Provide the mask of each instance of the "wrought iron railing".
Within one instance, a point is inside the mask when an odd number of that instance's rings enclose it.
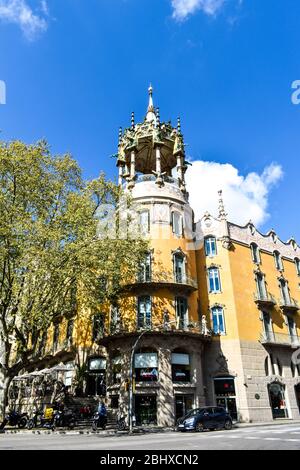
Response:
[[[176,284],[186,286],[190,286],[196,289],[198,288],[198,285],[196,279],[186,275],[175,275],[170,273],[164,272],[160,272],[158,273],[151,273],[151,275],[143,276],[138,276],[136,283],[144,283],[148,284],[149,283],[172,284]]]

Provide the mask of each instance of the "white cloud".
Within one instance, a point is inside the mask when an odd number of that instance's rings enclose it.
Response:
[[[256,226],[263,224],[269,217],[268,210],[268,200],[271,188],[283,177],[283,172],[281,166],[273,163],[265,168],[262,174],[253,172],[249,173],[245,176],[240,175],[238,169],[230,164],[222,164],[214,162],[198,161],[193,161],[186,174],[187,188],[190,194],[190,203],[195,212],[195,216],[196,222],[207,211],[216,216],[218,215],[218,190],[222,189],[225,206],[229,220],[243,226],[251,219]]]
[[[172,5],[173,9],[173,17],[178,20],[182,20],[191,14],[196,13],[194,12],[202,10],[206,14],[212,16],[216,14],[227,0],[171,0]]]
[[[32,40],[40,33],[45,31],[48,26],[45,16],[47,9],[47,4],[45,0],[41,1],[41,9],[42,15],[35,13],[27,2],[27,0],[0,0],[0,20],[11,23],[17,24],[21,29],[27,39]]]

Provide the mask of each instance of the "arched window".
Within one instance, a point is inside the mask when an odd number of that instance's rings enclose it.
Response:
[[[221,287],[219,269],[216,267],[212,267],[208,269],[209,290],[210,293],[216,293],[221,291]]]
[[[257,291],[258,299],[261,300],[267,300],[267,291],[265,279],[264,275],[261,273],[256,273],[256,279]]]
[[[216,306],[212,308],[212,317],[213,329],[214,333],[219,334],[223,334],[223,336],[226,332],[225,326],[224,311],[222,307],[220,306]]]
[[[300,260],[299,258],[295,258],[295,264],[297,275],[300,276]]]
[[[252,259],[254,263],[259,264],[261,263],[260,252],[258,245],[255,243],[251,243],[250,248],[251,246],[251,249]]]
[[[171,358],[172,366],[172,378],[173,382],[190,382],[191,376],[190,358],[190,354],[185,351],[179,349],[175,349],[172,354]]]
[[[280,254],[276,249],[273,253],[274,256],[275,266],[277,270],[283,271],[283,264],[282,259]]]
[[[290,305],[291,301],[290,293],[287,281],[284,279],[280,279],[279,284],[281,295],[281,300],[284,304],[285,305]]]
[[[206,256],[212,257],[216,255],[217,254],[217,250],[216,239],[214,236],[209,236],[205,238],[205,252]]]
[[[142,349],[134,354],[134,360],[135,378],[137,382],[156,382],[158,379],[158,355],[156,351],[152,349]]]

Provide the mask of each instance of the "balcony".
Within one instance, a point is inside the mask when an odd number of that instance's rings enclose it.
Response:
[[[254,292],[254,300],[257,305],[264,307],[272,307],[277,304],[275,297],[271,294],[269,292],[261,293],[256,292],[255,294]]]
[[[299,304],[295,299],[291,298],[285,298],[281,297],[279,301],[279,305],[282,310],[293,312],[297,312],[300,308]]]
[[[300,341],[298,336],[296,335],[290,335],[282,333],[261,333],[260,338],[260,342],[265,345],[272,346],[280,346],[287,347],[296,348],[300,347]]]
[[[133,325],[131,326],[123,324],[116,329],[107,330],[103,331],[101,336],[97,340],[97,344],[107,345],[108,343],[116,338],[121,338],[125,336],[136,336],[142,333],[146,335],[176,335],[181,336],[188,335],[201,337],[203,340],[210,341],[213,333],[201,322],[183,322],[179,320],[177,321],[166,322],[165,324],[152,324],[152,326],[135,328]]]
[[[180,276],[175,276],[174,274],[165,272],[161,272],[159,273],[154,273],[150,276],[144,276],[138,277],[134,283],[125,285],[125,290],[134,291],[138,291],[142,288],[149,287],[156,289],[167,287],[168,288],[176,291],[177,292],[181,291],[190,292],[194,291],[198,289],[198,285],[196,280],[189,276],[184,275]]]

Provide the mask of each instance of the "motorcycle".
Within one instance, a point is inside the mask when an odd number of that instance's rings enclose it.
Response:
[[[117,421],[117,427],[118,431],[124,431],[126,428],[126,418],[124,417],[120,417]]]
[[[13,426],[18,426],[19,429],[22,429],[26,427],[28,421],[28,417],[27,413],[20,413],[16,411],[13,410],[8,413],[5,417],[3,421],[0,426],[0,430],[3,430],[6,425]]]
[[[92,427],[93,431],[97,431],[97,430],[99,427],[105,430],[107,423],[107,417],[106,415],[102,415],[98,412],[96,413],[95,413],[93,418]]]
[[[57,413],[53,408],[48,408],[44,411],[46,412],[40,411],[36,411],[34,415],[28,421],[27,427],[28,429],[39,428],[44,428],[48,429],[55,430],[55,421]]]
[[[68,409],[64,410],[62,410],[58,411],[55,415],[54,424],[54,426],[59,427],[69,427],[67,428],[72,429],[76,426],[76,421],[75,416],[72,410]]]

